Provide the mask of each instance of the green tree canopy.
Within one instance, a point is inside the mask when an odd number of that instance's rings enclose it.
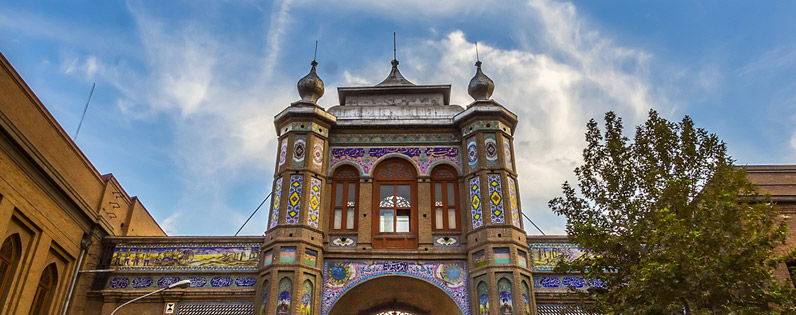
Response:
[[[589,280],[603,282],[602,289],[588,290],[596,311],[621,314],[678,314],[731,313],[749,314],[794,312],[792,287],[776,280],[772,272],[782,258],[774,255],[773,248],[784,243],[787,229],[775,206],[750,183],[742,169],[734,167],[725,145],[716,135],[696,127],[687,115],[681,122],[669,122],[650,110],[648,120],[637,128],[633,141],[624,136],[621,118],[609,111],[605,116],[604,134],[593,119],[588,123],[586,136],[587,146],[583,152],[584,164],[575,170],[578,182],[578,192],[568,183],[563,184],[563,195],[548,202],[554,212],[567,217],[567,231],[571,240],[584,248],[587,254],[571,262],[561,262],[557,270],[580,272]]]

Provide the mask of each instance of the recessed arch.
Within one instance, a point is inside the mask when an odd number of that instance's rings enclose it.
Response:
[[[3,305],[8,295],[14,275],[16,272],[21,256],[21,241],[18,233],[14,233],[6,238],[0,246],[0,305]]]
[[[376,222],[372,224],[373,242],[373,248],[417,248],[418,242],[417,185],[417,173],[416,165],[411,161],[398,157],[383,160],[377,164],[373,171],[372,216]]]
[[[372,315],[391,309],[408,312],[415,314],[464,314],[453,298],[440,288],[427,280],[406,275],[385,275],[365,280],[346,290],[331,306],[327,314],[331,315],[344,314],[351,314]]]
[[[58,282],[58,271],[55,263],[52,263],[45,267],[40,277],[36,292],[34,296],[30,314],[33,315],[48,314],[52,305],[54,292]]]
[[[415,172],[415,175],[422,174],[421,170],[417,164],[408,156],[404,154],[400,153],[388,153],[383,156],[378,158],[373,164],[374,165],[371,169],[369,174],[365,174],[375,178],[376,171],[382,166],[384,162],[393,159],[399,159],[404,161],[413,167]]]
[[[334,164],[329,167],[328,174],[329,176],[333,176],[337,170],[343,167],[348,166],[354,167],[358,172],[360,177],[362,177],[366,176],[361,166],[351,161],[341,161],[339,162]]]

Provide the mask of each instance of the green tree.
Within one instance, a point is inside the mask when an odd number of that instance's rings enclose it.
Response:
[[[774,255],[773,248],[784,243],[787,227],[779,216],[778,209],[749,182],[743,170],[733,166],[733,160],[727,155],[725,143],[703,129],[694,127],[693,121],[687,116],[680,122],[669,122],[650,110],[648,120],[637,128],[633,141],[624,136],[621,118],[609,111],[605,116],[605,130],[603,134],[593,118],[587,125],[586,140],[588,144],[583,152],[584,164],[575,170],[579,188],[578,192],[568,183],[562,184],[563,195],[548,202],[554,212],[567,218],[567,231],[571,240],[584,248],[588,253],[571,262],[561,262],[556,270],[580,272],[590,281],[603,282],[602,287],[587,291],[596,311],[619,314],[750,314],[795,312],[793,288],[773,277],[773,270],[783,259]]]

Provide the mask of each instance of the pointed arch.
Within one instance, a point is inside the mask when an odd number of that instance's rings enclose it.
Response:
[[[9,236],[5,239],[0,247],[0,305],[3,305],[9,292],[12,281],[21,257],[21,244],[19,236],[17,233]]]
[[[283,277],[279,282],[277,294],[276,315],[286,315],[290,314],[291,304],[292,280],[288,277]]]
[[[313,295],[313,283],[308,279],[303,282],[302,288],[302,294],[299,315],[312,315]]]
[[[42,271],[37,288],[36,292],[33,299],[32,308],[30,314],[33,315],[41,315],[49,313],[51,306],[55,289],[58,282],[58,275],[57,268],[55,263],[51,263]]]

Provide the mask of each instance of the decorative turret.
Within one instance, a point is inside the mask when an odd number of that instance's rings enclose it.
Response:
[[[302,102],[308,102],[316,105],[318,99],[322,97],[324,93],[324,84],[320,77],[316,73],[316,67],[318,64],[314,59],[311,63],[312,67],[309,73],[298,81],[297,86],[298,91],[300,95]]]
[[[494,90],[494,82],[487,76],[482,72],[481,68],[482,62],[478,61],[474,64],[477,68],[476,74],[474,76],[470,81],[468,87],[468,93],[473,99],[477,101],[482,100],[489,100]]]

